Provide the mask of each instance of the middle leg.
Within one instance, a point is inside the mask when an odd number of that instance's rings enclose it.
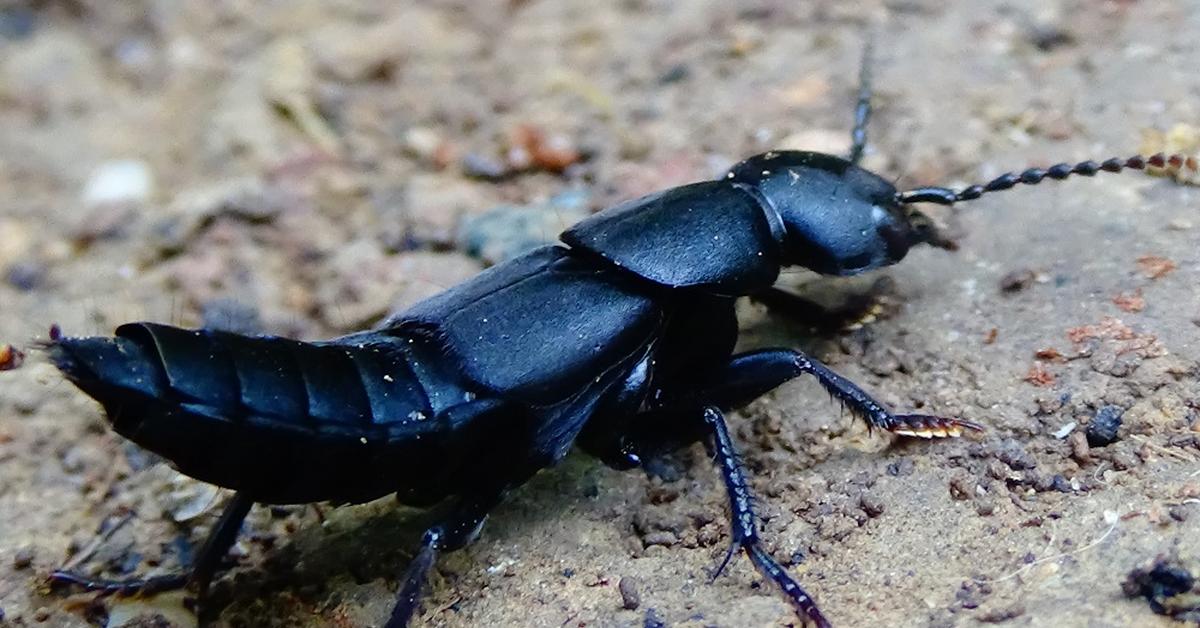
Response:
[[[730,547],[724,559],[713,575],[715,579],[739,550],[744,550],[761,575],[776,584],[801,617],[821,628],[830,628],[830,624],[820,611],[815,602],[778,562],[773,559],[762,547],[758,534],[758,522],[753,507],[753,497],[747,483],[723,414],[716,407],[710,406],[703,410],[704,423],[710,432],[714,451],[728,495],[732,527]]]

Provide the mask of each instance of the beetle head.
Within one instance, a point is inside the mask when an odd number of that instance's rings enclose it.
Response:
[[[883,178],[840,157],[819,153],[796,151],[772,151],[748,159],[734,166],[726,177],[733,182],[743,184],[748,192],[756,194],[766,207],[773,209],[782,221],[785,263],[803,266],[823,274],[850,275],[893,264],[901,260],[913,245],[924,242],[945,248],[953,248],[953,244],[939,235],[933,222],[926,216],[902,204],[896,188]]]

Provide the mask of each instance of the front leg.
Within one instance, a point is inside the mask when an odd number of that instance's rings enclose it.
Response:
[[[662,391],[636,421],[585,434],[578,443],[588,453],[619,469],[628,469],[641,465],[644,459],[703,438],[708,430],[695,419],[698,409],[710,404],[726,411],[741,407],[786,382],[806,374],[812,374],[824,388],[857,416],[864,418],[870,427],[882,429],[901,436],[925,438],[960,436],[964,429],[980,431],[982,426],[966,420],[921,414],[894,414],[856,385],[818,361],[797,351],[786,349],[766,349],[733,356],[727,364],[709,377],[701,378],[685,391]]]
[[[964,429],[983,430],[982,426],[965,420],[920,414],[894,414],[852,382],[836,373],[820,362],[798,351],[786,349],[767,349],[737,355],[709,381],[709,385],[690,394],[696,399],[685,398],[680,401],[693,401],[696,405],[711,404],[724,409],[741,407],[786,382],[806,374],[813,375],[825,389],[854,413],[866,420],[869,426],[882,429],[899,435],[926,438],[959,436]]]

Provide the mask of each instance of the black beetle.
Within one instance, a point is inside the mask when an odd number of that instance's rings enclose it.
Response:
[[[96,580],[66,572],[52,573],[51,580],[109,593],[147,592],[192,585],[203,594],[253,503],[361,502],[394,493],[406,504],[425,506],[452,499],[448,517],[428,530],[402,581],[388,627],[407,626],[436,555],[468,544],[504,494],[562,458],[574,444],[616,468],[631,468],[656,451],[710,438],[731,502],[732,541],[718,574],[739,549],[784,593],[803,621],[830,626],[812,599],[760,545],[752,499],[723,414],[802,374],[813,375],[830,393],[875,428],[922,438],[953,436],[981,426],[958,419],[890,412],[860,388],[807,355],[787,348],[732,354],[739,329],[733,302],[744,295],[801,309],[811,305],[772,287],[783,267],[799,265],[829,275],[853,275],[899,262],[915,244],[954,248],[912,204],[926,202],[949,205],[1020,184],[1147,167],[1197,170],[1194,159],[1161,155],[1031,169],[958,191],[932,186],[901,192],[885,179],[860,167],[870,110],[870,90],[865,63],[848,158],[811,152],[777,151],[754,156],[734,166],[724,178],[677,187],[607,209],[565,231],[561,245],[547,246],[500,265],[391,317],[376,329],[320,343],[137,323],[121,325],[112,337],[65,337],[52,330],[48,354],[69,380],[103,405],[115,431],[172,462],[181,473],[237,491],[187,574],[124,582]]]

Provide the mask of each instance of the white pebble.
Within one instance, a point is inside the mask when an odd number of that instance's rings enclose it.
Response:
[[[82,200],[84,204],[92,207],[102,205],[143,202],[148,200],[153,190],[153,177],[149,165],[142,161],[131,159],[109,161],[101,164],[91,173],[83,189]]]

